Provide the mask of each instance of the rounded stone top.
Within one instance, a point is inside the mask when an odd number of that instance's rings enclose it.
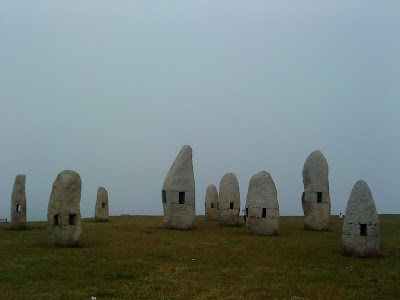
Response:
[[[238,182],[235,174],[233,173],[227,173],[221,178],[219,190],[219,200],[220,202],[229,201],[240,201],[239,188]]]
[[[68,185],[69,184],[74,184],[78,181],[81,182],[81,180],[80,175],[76,172],[72,170],[63,170],[65,171],[60,172],[57,177],[57,180],[61,180],[64,184]]]
[[[273,180],[270,174],[265,171],[261,171],[253,176],[250,180],[248,189],[247,200],[247,205],[254,206],[261,205],[267,205],[268,208],[278,208],[277,195],[277,191]]]
[[[207,188],[206,192],[206,196],[205,199],[206,203],[210,203],[218,199],[218,193],[217,189],[215,185],[209,185]]]
[[[106,189],[103,187],[99,187],[97,191],[98,194],[107,194],[108,193]]]
[[[328,177],[329,169],[328,164],[324,156],[321,151],[317,150],[309,155],[306,160],[304,164],[303,171],[302,173],[303,177],[304,188],[307,189],[322,191],[329,191],[329,184]]]
[[[359,179],[355,184],[352,190],[346,209],[346,221],[350,223],[350,220],[358,220],[358,222],[367,223],[378,223],[378,215],[375,204],[373,199],[372,194],[368,185],[365,181]]]
[[[195,189],[195,182],[193,170],[192,155],[192,148],[188,145],[184,145],[181,149],[170,169],[164,181],[163,190],[187,191],[191,191]]]

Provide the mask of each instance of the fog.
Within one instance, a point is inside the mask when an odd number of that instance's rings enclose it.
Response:
[[[17,174],[26,174],[27,221],[45,220],[52,185],[58,173],[66,169],[76,170],[82,178],[81,212],[83,217],[93,217],[97,188],[103,185],[109,192],[110,214],[162,215],[161,188],[169,169],[183,145],[192,145],[196,187],[196,215],[204,214],[204,199],[207,186],[213,183],[218,188],[221,177],[228,172],[236,173],[239,183],[243,210],[249,181],[254,174],[264,170],[270,173],[276,185],[281,215],[301,215],[302,171],[307,156],[314,150],[321,150],[328,161],[332,214],[344,213],[353,186],[360,178],[369,184],[379,213],[399,213],[400,143],[399,135],[400,121],[400,4],[394,1],[333,1],[315,2],[299,1],[95,1],[1,1],[0,6],[0,218],[9,218],[12,187]]]

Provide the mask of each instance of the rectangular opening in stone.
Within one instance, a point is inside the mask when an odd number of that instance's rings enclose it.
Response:
[[[322,201],[322,192],[317,192],[317,203],[321,203]]]
[[[165,203],[166,203],[166,191],[164,190],[162,190],[162,202]]]
[[[16,209],[17,212],[20,212],[21,208],[21,205],[19,204],[17,204]]]
[[[54,225],[59,225],[59,215],[54,215],[53,219],[54,221]]]
[[[185,192],[179,192],[179,204],[185,204]]]
[[[234,203],[232,202],[230,202],[230,209],[233,209],[234,207]]]
[[[246,216],[248,216],[248,208],[246,208]]]
[[[266,218],[266,208],[263,208],[262,213],[262,217],[265,218]]]
[[[212,202],[211,204],[211,208],[214,208],[214,204]]]
[[[360,224],[360,236],[367,236],[367,224]]]
[[[102,203],[102,209],[105,209],[106,205],[105,203]]]
[[[75,214],[70,214],[69,217],[69,225],[77,225],[77,215]]]

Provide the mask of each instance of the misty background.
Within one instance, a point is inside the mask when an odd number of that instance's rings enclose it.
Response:
[[[281,215],[301,215],[302,169],[307,156],[314,150],[321,150],[329,165],[330,192],[333,214],[344,213],[353,186],[360,178],[369,184],[379,213],[400,213],[400,117],[400,3],[396,1],[287,1],[1,1],[0,6],[0,218],[10,218],[10,201],[15,175],[26,174],[27,221],[45,220],[52,185],[58,173],[66,169],[77,170],[82,180],[81,217],[93,217],[98,186],[108,189],[111,215],[129,214],[162,215],[161,189],[165,176],[183,145],[191,144],[196,184],[196,214],[203,215],[206,186],[213,184],[218,188],[221,177],[228,172],[235,173],[239,181],[242,210],[245,204],[249,179],[263,169],[271,174],[277,189]]]

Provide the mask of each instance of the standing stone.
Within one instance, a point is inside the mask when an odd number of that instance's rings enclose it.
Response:
[[[346,209],[346,216],[344,220],[342,234],[342,245],[345,255],[361,257],[370,257],[377,256],[379,252],[379,222],[378,215],[371,192],[367,183],[361,180],[359,180],[353,187]]]
[[[164,226],[169,229],[177,229],[181,230],[192,229],[196,228],[195,211],[195,182],[193,170],[192,155],[192,148],[188,145],[182,146],[182,148],[171,167],[164,181],[162,192],[162,199],[164,214]]]
[[[53,184],[49,202],[47,215],[48,221],[48,229],[49,241],[51,245],[64,246],[72,246],[77,245],[82,231],[81,222],[80,206],[81,192],[81,178],[77,172],[70,170],[63,170],[57,177]]]
[[[222,178],[220,182],[219,190],[218,207],[218,219],[220,226],[236,226],[239,224],[240,202],[240,195],[238,182],[235,174],[231,173],[226,173]]]
[[[20,174],[16,176],[13,188],[11,199],[11,229],[15,230],[26,229],[26,199],[25,188],[26,176]]]
[[[98,222],[105,222],[109,221],[109,209],[108,198],[108,194],[107,190],[103,187],[99,187],[97,191],[97,198],[95,208],[95,221]]]
[[[218,207],[217,209],[218,201],[218,193],[216,187],[213,185],[211,185],[207,187],[205,198],[205,220],[208,221],[217,221],[218,219]]]
[[[313,151],[308,157],[305,162],[302,174],[303,176],[304,191],[302,197],[302,204],[305,217],[304,226],[305,230],[310,230],[323,231],[328,229],[328,226],[331,209],[328,174],[329,171],[327,162],[323,154],[319,151]]]
[[[278,233],[279,223],[279,208],[277,196],[277,191],[273,180],[270,174],[264,171],[262,171],[252,177],[249,183],[248,192],[246,202],[246,225],[250,233],[256,235],[275,235]]]

